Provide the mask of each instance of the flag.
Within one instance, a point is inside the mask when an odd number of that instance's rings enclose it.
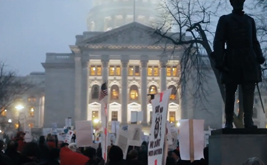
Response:
[[[99,100],[101,101],[104,97],[108,95],[108,92],[106,83],[103,83],[101,87],[100,95]]]

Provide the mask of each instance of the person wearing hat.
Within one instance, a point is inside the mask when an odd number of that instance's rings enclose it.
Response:
[[[24,147],[26,143],[24,141],[25,133],[21,131],[19,131],[14,139],[18,144],[18,149],[17,150],[18,152],[22,152],[23,148]]]
[[[244,124],[245,128],[258,128],[254,124],[252,119],[253,115],[253,110],[254,96],[255,84],[262,81],[261,76],[261,65],[265,62],[259,42],[257,39],[256,28],[255,22],[253,18],[249,16],[244,13],[243,8],[245,0],[229,0],[234,10],[230,14],[221,16],[218,23],[215,35],[214,44],[214,52],[211,54],[215,62],[215,66],[221,74],[221,80],[224,85],[225,89],[225,120],[226,118],[225,128],[229,129],[233,129],[233,122],[235,98],[236,91],[238,86],[241,86],[242,92],[244,116]]]

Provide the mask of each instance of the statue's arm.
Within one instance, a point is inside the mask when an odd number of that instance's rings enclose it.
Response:
[[[253,49],[257,57],[258,62],[261,64],[263,64],[265,61],[265,57],[264,59],[260,44],[257,38],[257,36],[256,25],[254,20],[252,17],[252,33]]]
[[[226,16],[221,16],[218,22],[215,35],[213,46],[214,52],[214,59],[216,64],[216,68],[220,69],[221,68],[223,67],[223,62],[225,50],[226,36]]]

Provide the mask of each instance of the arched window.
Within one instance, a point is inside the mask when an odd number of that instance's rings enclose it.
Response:
[[[99,86],[97,85],[93,85],[91,92],[92,90],[91,94],[92,93],[91,97],[93,98],[91,99],[99,99]]]
[[[152,94],[157,94],[157,87],[155,85],[151,85],[149,88],[149,92],[147,93]]]
[[[170,100],[175,100],[177,95],[177,90],[175,86],[173,85],[172,85],[168,87],[168,89],[172,89],[171,95],[170,96]]]
[[[257,118],[257,109],[255,108],[253,108],[253,118]]]
[[[134,85],[130,87],[130,100],[137,100],[139,96],[138,91],[138,87],[135,85]]]
[[[119,99],[119,87],[117,85],[113,85],[111,88],[111,92],[109,93],[111,93],[110,98],[111,99],[115,100],[113,99]]]

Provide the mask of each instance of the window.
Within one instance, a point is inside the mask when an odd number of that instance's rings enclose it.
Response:
[[[118,112],[116,111],[112,111],[111,114],[111,120],[114,121],[118,121]]]
[[[129,66],[128,71],[128,75],[131,76],[140,76],[140,67],[138,66]]]
[[[98,111],[92,111],[92,121],[95,121],[93,120],[98,119],[99,121],[99,115]]]
[[[29,113],[30,117],[34,117],[34,113],[35,111],[34,107],[32,107],[29,109]]]
[[[101,76],[102,74],[102,70],[101,66],[91,66],[90,69],[90,75],[93,76]]]
[[[117,85],[113,85],[111,88],[111,93],[110,91],[111,95],[111,99],[110,97],[111,100],[118,99],[119,99],[119,87]]]
[[[14,125],[15,129],[18,129],[19,128],[19,124],[17,123],[15,124]]]
[[[32,103],[36,101],[36,98],[32,96],[30,97],[28,97],[28,102],[31,102]]]
[[[151,87],[150,85],[149,92],[147,93],[152,94],[157,94],[157,87],[155,85],[152,85]]]
[[[92,90],[92,94],[91,98],[94,99],[98,99],[99,97],[99,86],[97,85],[95,85],[93,86],[91,92]]]
[[[171,111],[170,113],[169,111],[169,122],[172,123],[176,122],[175,112]]]
[[[3,108],[1,111],[2,111],[1,114],[1,116],[6,116],[7,114],[7,110]]]
[[[147,75],[150,76],[159,76],[159,67],[157,66],[148,66]]]
[[[172,89],[171,95],[170,96],[170,100],[175,100],[176,99],[177,91],[175,86],[173,85],[171,85],[171,87],[170,85],[168,89]]]
[[[167,76],[170,76],[168,77],[173,76],[178,76],[178,67],[176,66],[168,66],[166,70]]]
[[[136,111],[131,111],[131,124],[137,124],[138,116],[138,112]]]
[[[112,76],[120,76],[121,74],[121,70],[120,66],[110,66],[109,71],[109,75]]]
[[[29,128],[33,128],[34,126],[34,124],[33,123],[29,123],[28,126]]]
[[[139,95],[138,94],[138,90],[137,86],[133,85],[132,87],[131,85],[130,92],[130,100],[137,100]]]

